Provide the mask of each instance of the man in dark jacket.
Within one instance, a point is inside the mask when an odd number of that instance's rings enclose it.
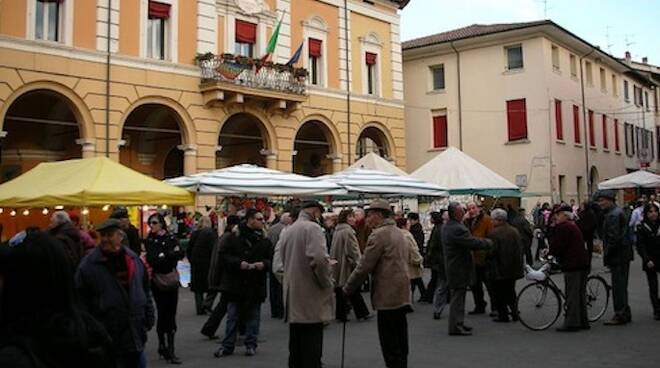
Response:
[[[451,296],[449,322],[449,335],[471,335],[472,328],[464,325],[465,311],[465,301],[466,291],[471,282],[471,275],[474,267],[472,255],[472,250],[488,249],[493,242],[488,239],[478,239],[470,235],[469,230],[461,222],[465,213],[463,208],[458,202],[453,202],[448,206],[449,221],[443,226],[441,239],[444,251],[446,273]]]
[[[226,333],[220,349],[215,353],[216,357],[227,356],[233,354],[238,328],[239,320],[245,324],[246,330],[245,347],[247,356],[252,356],[256,353],[259,324],[259,315],[261,303],[265,302],[266,294],[266,274],[271,270],[272,251],[273,247],[264,232],[264,215],[254,208],[247,210],[244,220],[227,239],[221,250],[221,260],[223,264],[223,274],[220,288],[228,303],[228,314],[226,324]]]
[[[434,226],[428,244],[427,256],[428,264],[431,269],[432,275],[431,280],[427,289],[427,295],[431,294],[427,301],[433,302],[433,319],[440,319],[442,312],[449,301],[449,290],[447,286],[447,279],[445,269],[445,265],[444,254],[442,244],[442,229],[447,213],[444,209],[442,212],[432,212],[431,216]]]
[[[565,205],[558,209],[555,215],[555,228],[550,241],[549,254],[557,258],[563,272],[565,281],[566,303],[566,311],[564,325],[556,329],[561,332],[572,332],[584,329],[589,329],[589,325],[586,306],[586,283],[590,266],[588,253],[580,230],[572,220],[573,210],[571,206]]]
[[[101,239],[100,243],[81,263],[75,277],[76,288],[83,304],[93,316],[103,324],[113,341],[113,349],[120,368],[137,368],[147,337],[147,332],[154,325],[154,311],[147,272],[142,262],[135,253],[122,245],[123,234],[118,220],[111,218],[97,227]]]
[[[497,322],[510,322],[509,313],[512,316],[514,321],[518,319],[516,303],[516,299],[515,284],[517,280],[523,277],[523,244],[520,236],[517,230],[512,226],[507,223],[508,215],[504,209],[496,209],[491,212],[491,217],[493,221],[493,228],[487,236],[494,242],[492,248],[488,254],[488,258],[490,267],[490,279],[493,280],[493,285],[497,303],[496,308],[498,316],[493,320]]]
[[[631,314],[630,307],[628,303],[628,284],[630,264],[633,258],[632,245],[627,236],[628,220],[622,210],[615,203],[617,193],[613,190],[600,190],[597,195],[599,205],[603,211],[603,216],[602,225],[600,228],[600,237],[603,241],[604,253],[604,263],[611,271],[611,276],[613,304],[615,315],[611,320],[605,323],[607,325],[622,325],[631,321]]]
[[[80,231],[74,226],[67,212],[63,211],[57,211],[52,214],[49,233],[63,243],[66,256],[70,263],[72,272],[75,272],[83,256],[83,248]]]
[[[186,254],[191,266],[191,275],[190,290],[194,292],[195,296],[195,303],[197,315],[202,315],[211,312],[214,301],[217,295],[217,291],[209,289],[208,278],[212,256],[212,251],[218,241],[217,231],[212,228],[212,222],[208,216],[202,216],[197,224],[197,228],[192,234],[186,250]]]
[[[533,237],[533,231],[530,223],[526,218],[526,212],[524,208],[520,208],[518,212],[514,212],[514,214],[509,214],[511,218],[510,224],[517,230],[519,234],[522,241],[525,259],[528,265],[532,265],[534,261],[531,250]]]
[[[126,235],[123,240],[123,245],[127,246],[130,249],[139,256],[142,251],[142,243],[139,234],[138,230],[130,221],[129,215],[127,209],[124,207],[117,207],[113,212],[110,217],[110,218],[119,220],[121,229]]]

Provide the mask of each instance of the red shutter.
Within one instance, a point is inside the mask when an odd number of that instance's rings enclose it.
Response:
[[[618,119],[614,119],[614,129],[615,147],[615,151],[618,152],[620,151],[619,134],[619,132]]]
[[[581,142],[580,125],[579,108],[577,105],[573,105],[573,114],[574,136],[574,141],[576,144],[580,144]]]
[[[603,145],[604,149],[608,149],[608,136],[607,123],[607,119],[606,115],[603,114],[602,116],[602,120],[603,140]]]
[[[308,52],[310,57],[314,57],[318,58],[321,57],[322,53],[322,41],[317,39],[309,38],[308,41]]]
[[[367,52],[365,57],[365,61],[367,65],[375,65],[376,63],[377,58],[377,54]]]
[[[517,100],[513,100],[507,101],[508,136],[509,141],[521,140],[527,138],[527,129],[526,106],[526,99],[519,99]]]
[[[170,15],[170,4],[167,4],[154,1],[149,1],[149,5],[148,14],[150,19],[169,19]]]
[[[433,116],[433,148],[442,148],[447,147],[447,119],[446,115],[444,116]]]
[[[591,147],[595,147],[596,143],[595,141],[594,120],[594,115],[593,111],[589,110],[588,113],[588,119],[589,139],[589,143]]]
[[[555,107],[556,129],[556,134],[557,140],[562,140],[562,142],[564,138],[563,133],[563,129],[562,108],[562,102],[556,98],[555,103]]]
[[[243,43],[254,44],[256,43],[256,24],[251,23],[237,19],[235,25],[235,41]]]

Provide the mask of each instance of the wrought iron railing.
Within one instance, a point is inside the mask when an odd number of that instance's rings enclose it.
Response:
[[[229,83],[252,88],[265,89],[302,95],[306,93],[307,70],[302,68],[296,68],[285,65],[268,62],[264,63],[260,60],[229,54],[221,55],[201,55],[196,59],[202,71],[202,82],[208,82],[213,81]]]

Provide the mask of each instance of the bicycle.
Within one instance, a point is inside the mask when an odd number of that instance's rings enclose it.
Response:
[[[552,267],[558,265],[552,258],[540,260],[544,263],[537,271],[528,265],[525,266],[525,278],[533,282],[527,285],[517,294],[517,308],[520,322],[526,327],[535,331],[545,330],[553,325],[559,317],[562,310],[566,309],[564,301],[566,297],[564,293],[550,277],[554,272]],[[610,285],[598,274],[587,276],[586,294],[587,312],[589,322],[597,322],[605,313],[609,303]]]

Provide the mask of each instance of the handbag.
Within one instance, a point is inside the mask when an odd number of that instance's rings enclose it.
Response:
[[[178,289],[180,286],[180,279],[178,271],[177,272],[176,267],[174,270],[166,274],[156,273],[153,274],[153,283],[159,290],[164,291],[170,291]]]

